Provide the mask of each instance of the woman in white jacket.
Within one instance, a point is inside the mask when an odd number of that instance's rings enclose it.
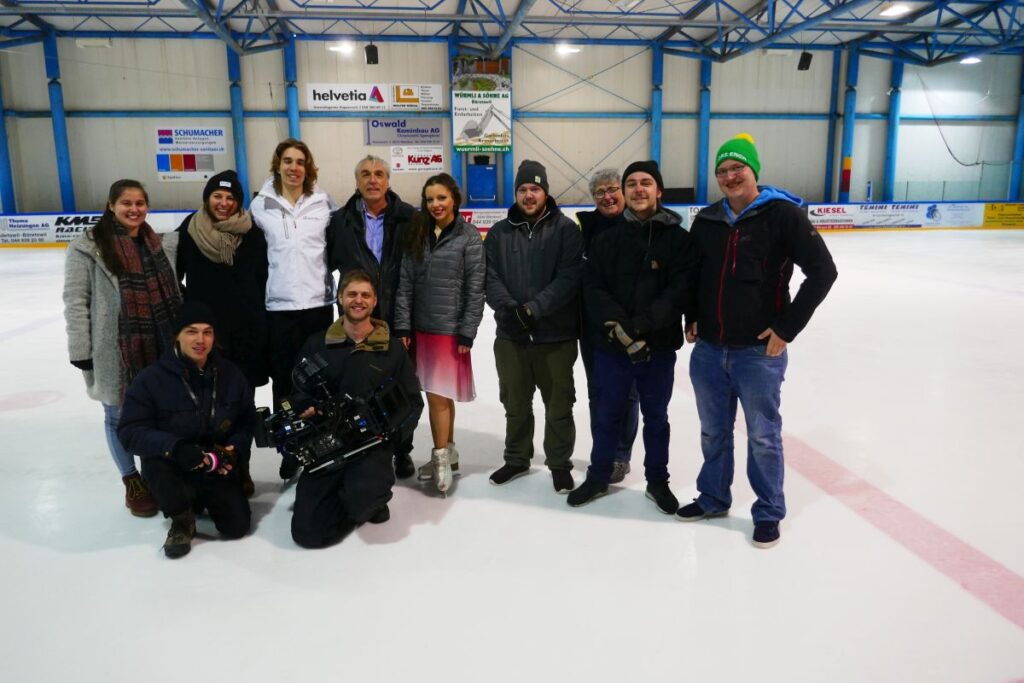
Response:
[[[250,209],[255,223],[264,233],[268,247],[268,277],[266,289],[267,322],[269,338],[269,359],[275,407],[291,393],[291,374],[299,350],[312,333],[325,330],[333,320],[335,295],[333,278],[327,267],[326,252],[326,230],[331,213],[339,207],[316,183],[318,170],[308,146],[301,141],[289,138],[276,145],[271,165],[271,174],[252,202]],[[289,478],[295,474],[295,464],[282,463],[282,478]]]

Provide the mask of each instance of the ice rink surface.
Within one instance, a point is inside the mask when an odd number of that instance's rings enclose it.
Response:
[[[301,550],[292,543],[288,527],[295,488],[281,485],[273,452],[254,453],[254,530],[240,542],[213,541],[209,519],[199,520],[200,539],[184,560],[167,561],[160,550],[169,524],[161,517],[136,520],[123,507],[123,488],[103,439],[101,406],[87,398],[80,373],[68,364],[61,301],[63,250],[0,250],[0,625],[0,680],[9,683],[44,681],[359,681],[916,681],[1024,681],[1024,449],[1018,423],[1024,418],[1024,231],[827,234],[841,276],[829,297],[791,348],[783,399],[789,513],[776,548],[759,550],[750,545],[752,494],[744,476],[745,448],[739,447],[733,511],[728,518],[685,524],[663,515],[643,496],[642,452],[623,486],[584,508],[569,509],[542,466],[505,487],[490,486],[486,475],[500,464],[504,428],[491,349],[495,325],[488,314],[473,351],[479,399],[457,408],[456,433],[464,473],[447,499],[413,482],[398,483],[389,524],[361,528],[339,545],[322,551]],[[699,435],[685,347],[679,354],[672,412],[671,484],[682,503],[692,498],[700,462]],[[577,482],[581,481],[591,445],[582,366],[577,364]],[[424,413],[413,453],[418,465],[429,455],[429,431]]]

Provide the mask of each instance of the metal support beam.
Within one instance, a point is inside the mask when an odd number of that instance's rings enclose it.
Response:
[[[226,53],[228,68],[233,140],[236,172],[243,190],[243,205],[248,206],[250,197],[249,188],[247,153],[241,80],[241,69],[239,55],[226,46]]]
[[[505,50],[512,39],[515,32],[523,22],[530,10],[536,2],[536,0],[520,0],[520,3],[515,12],[511,20],[505,28],[497,43],[491,51],[490,56],[491,59],[498,59]]]
[[[509,123],[511,150],[501,154],[502,174],[502,181],[501,185],[503,204],[509,206],[515,203],[515,195],[514,178],[516,169],[514,163],[515,127],[515,123],[517,116],[517,111],[513,108],[511,112],[511,119]],[[509,59],[510,74],[513,58],[510,50],[503,55]]]
[[[897,158],[899,122],[901,103],[901,90],[904,72],[904,62],[895,61],[891,63],[890,102],[889,106],[882,199],[885,202],[892,202],[894,198],[894,192]]]
[[[651,46],[652,60],[652,86],[650,120],[651,124],[650,139],[650,158],[661,165],[662,141],[663,102],[664,59],[663,48],[659,43]]]
[[[35,36],[29,36],[9,39],[9,40],[0,41],[0,50],[12,49],[41,42],[44,37],[42,33]]]
[[[216,21],[201,0],[178,0],[182,5],[197,18],[205,24],[207,28],[219,37],[230,49],[239,54],[243,54],[243,48],[231,35],[227,28]]]
[[[700,204],[707,204],[709,159],[711,107],[711,101],[712,63],[710,59],[702,59],[700,69],[700,84],[698,122],[698,136],[696,182],[696,202]]]
[[[822,201],[827,203],[833,200],[836,137],[836,129],[838,117],[838,98],[840,78],[841,50],[833,50],[830,100],[828,118],[825,172],[825,176]]]
[[[1022,64],[1016,131],[1010,180],[1007,197],[1007,201],[1024,201],[1024,187],[1022,187],[1022,176],[1024,176],[1024,64]]]
[[[48,81],[48,87],[52,126],[55,144],[57,172],[61,199],[62,210],[66,212],[76,212],[76,207],[67,131],[64,102],[60,77],[59,59],[56,36],[52,31],[46,34],[43,41],[45,70]]]
[[[284,72],[286,91],[286,107],[289,125],[289,137],[296,139],[301,139],[301,132],[299,114],[299,102],[297,86],[297,67],[295,45],[294,39],[289,39],[283,48],[284,66]]]
[[[856,112],[857,85],[859,70],[859,52],[856,48],[848,52],[846,79],[846,89],[844,101],[844,109],[843,132],[841,157],[842,161],[838,202],[847,204],[850,200],[850,185],[852,172],[854,139]]]
[[[6,118],[3,114],[4,110],[4,104],[2,88],[2,83],[0,83],[0,213],[7,213],[12,214],[17,212],[16,201],[13,182],[13,177],[8,144],[8,136],[6,126]]]
[[[452,122],[452,117],[449,115],[449,124],[451,132],[450,154],[451,164],[451,175],[463,192],[463,195],[468,198],[468,188],[464,185],[463,176],[463,165],[464,157],[462,153],[456,151],[455,142],[455,133]],[[453,80],[453,61],[458,55],[458,46],[456,40],[455,32],[448,39],[448,48],[447,52],[448,64],[448,81],[450,85]]]

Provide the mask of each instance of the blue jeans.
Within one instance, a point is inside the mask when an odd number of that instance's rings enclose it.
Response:
[[[595,419],[592,425],[593,447],[587,476],[603,484],[609,483],[615,459],[630,390],[634,385],[637,391],[644,424],[643,430],[645,479],[649,482],[663,482],[668,480],[669,439],[670,433],[667,410],[672,393],[676,355],[675,351],[655,352],[649,362],[633,364],[625,354],[617,354],[595,349],[594,360]]]
[[[766,356],[764,346],[729,347],[698,340],[690,359],[690,371],[701,427],[701,444],[704,462],[697,479],[698,503],[705,513],[723,512],[732,506],[731,488],[734,472],[734,442],[733,433],[738,401],[743,407],[748,438],[747,477],[757,498],[751,510],[754,523],[784,519],[786,511],[783,487],[784,467],[780,409],[781,387],[788,361],[787,351],[776,357]]]
[[[134,457],[125,450],[118,437],[117,431],[120,415],[120,406],[103,404],[105,435],[111,455],[122,477],[137,473]]]
[[[639,420],[639,396],[634,382],[629,389],[615,456],[615,461],[630,462],[632,453],[632,448],[638,434]],[[580,342],[580,356],[583,362],[588,384],[588,392],[590,421],[593,428],[597,418],[596,381],[594,375],[594,345],[585,337],[581,337]]]

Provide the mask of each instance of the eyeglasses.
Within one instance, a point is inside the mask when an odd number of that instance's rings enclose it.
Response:
[[[607,196],[617,194],[621,189],[620,187],[616,186],[594,192],[593,197],[597,200],[601,200]]]
[[[739,164],[730,167],[717,169],[715,173],[716,177],[723,178],[730,176],[737,176],[747,167]]]

